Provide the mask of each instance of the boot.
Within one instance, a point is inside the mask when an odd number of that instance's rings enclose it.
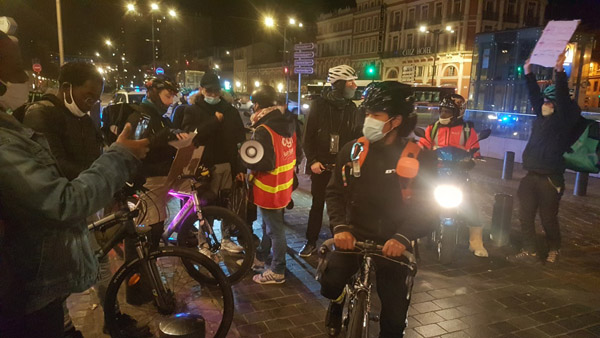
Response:
[[[469,227],[470,237],[469,244],[469,250],[474,253],[475,256],[480,257],[488,257],[488,251],[484,248],[482,239],[483,227]]]

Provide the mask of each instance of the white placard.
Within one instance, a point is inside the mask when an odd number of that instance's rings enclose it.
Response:
[[[564,50],[581,20],[574,20],[572,21],[550,21],[545,28],[532,53],[530,59],[530,63],[540,65],[546,67],[554,67],[559,56]]]

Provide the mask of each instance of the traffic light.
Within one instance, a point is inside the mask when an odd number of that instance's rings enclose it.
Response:
[[[288,74],[289,72],[289,68],[288,67],[284,67],[284,74]]]
[[[517,73],[519,76],[522,75],[523,71],[523,67],[521,66],[517,66]]]
[[[376,70],[375,67],[376,66],[370,65],[368,66],[367,67],[367,74],[370,75],[374,75]]]

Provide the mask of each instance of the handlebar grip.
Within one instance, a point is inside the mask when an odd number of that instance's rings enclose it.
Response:
[[[194,179],[197,178],[193,175],[180,175],[179,174],[178,179]]]

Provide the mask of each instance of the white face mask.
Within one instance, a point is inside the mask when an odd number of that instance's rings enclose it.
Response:
[[[12,111],[16,109],[27,102],[29,97],[29,83],[20,83],[2,82],[6,87],[6,91],[4,95],[0,96],[0,107],[5,110],[10,110]]]
[[[450,123],[451,122],[453,118],[452,117],[448,118],[441,118],[440,116],[439,121],[439,123],[443,125],[446,125]]]
[[[392,120],[392,118],[386,121],[381,121],[371,117],[366,117],[363,127],[363,133],[367,140],[371,142],[376,142],[384,138],[386,134],[390,132],[391,130],[383,134],[383,129],[386,123]]]
[[[542,105],[542,115],[545,116],[549,116],[553,114],[554,112],[554,108],[550,106],[544,105]]]
[[[67,102],[66,94],[64,94],[64,104],[67,109],[74,115],[78,117],[82,117],[86,115],[88,113],[81,111],[81,110],[77,105],[74,100],[73,97],[73,87],[71,83],[70,85],[70,95],[71,103]]]

